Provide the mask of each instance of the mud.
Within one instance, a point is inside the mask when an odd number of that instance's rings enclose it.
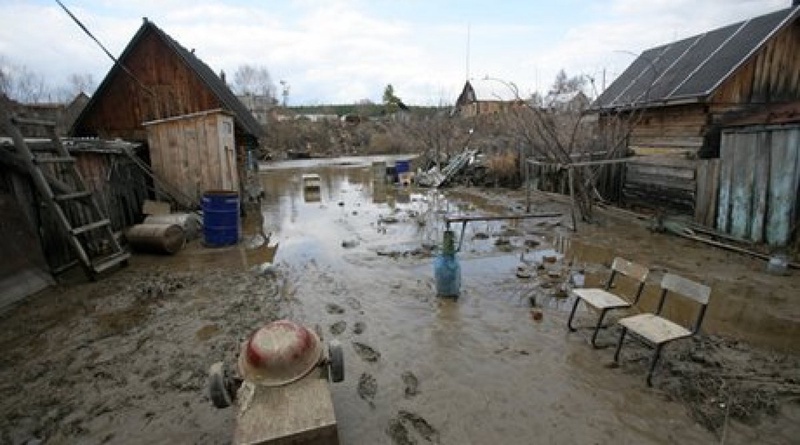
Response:
[[[358,387],[357,392],[360,398],[366,401],[372,406],[375,407],[373,402],[378,389],[377,382],[375,378],[370,374],[366,373],[362,373],[358,381]]]
[[[415,397],[419,392],[419,380],[413,372],[409,371],[406,371],[401,374],[401,378],[404,384],[404,394],[406,398]]]
[[[381,353],[370,346],[363,343],[357,342],[352,343],[354,349],[356,353],[360,358],[366,362],[376,362],[381,358]]]
[[[455,444],[466,443],[680,443],[773,444],[794,443],[800,435],[800,302],[796,298],[800,272],[783,277],[766,274],[764,262],[648,231],[643,221],[598,208],[598,223],[569,231],[560,218],[467,224],[458,258],[462,269],[462,292],[457,300],[437,299],[431,264],[444,228],[442,214],[525,212],[525,191],[459,189],[437,192],[385,185],[372,178],[370,159],[345,162],[304,161],[277,166],[260,176],[265,193],[255,233],[269,233],[258,248],[207,249],[195,241],[173,257],[135,255],[130,266],[88,284],[79,274],[0,313],[0,443],[182,443],[230,443],[237,410],[214,410],[204,392],[208,366],[217,360],[234,365],[242,342],[262,323],[285,317],[313,326],[345,343],[345,381],[330,385],[341,443]],[[610,367],[614,348],[591,349],[588,328],[568,334],[565,323],[573,301],[567,291],[578,271],[588,286],[602,286],[617,255],[648,265],[652,272],[640,305],[645,311],[656,307],[659,277],[669,271],[708,283],[713,289],[702,337],[668,345],[656,370],[653,389],[643,384],[651,351],[634,342],[625,342],[618,368]],[[566,200],[535,194],[532,211],[567,213]],[[302,192],[300,173],[320,173],[322,188],[314,198]],[[597,342],[612,346],[618,337],[613,315]],[[575,322],[589,326],[593,316],[581,308]],[[679,306],[669,312],[681,319],[691,315]]]

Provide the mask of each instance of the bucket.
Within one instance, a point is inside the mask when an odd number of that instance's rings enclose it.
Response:
[[[239,216],[240,212],[239,203],[239,195],[236,191],[216,190],[205,192],[202,198],[203,222],[203,227],[204,241],[207,246],[214,247],[233,245],[237,244],[239,239]]]
[[[395,163],[395,170],[398,176],[401,174],[406,173],[410,171],[410,161],[408,160],[397,160]]]
[[[126,231],[125,237],[131,248],[137,251],[155,253],[173,254],[179,251],[185,245],[185,238],[183,229],[178,224],[139,224],[133,226]]]

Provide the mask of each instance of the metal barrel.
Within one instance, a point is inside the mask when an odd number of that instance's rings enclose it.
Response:
[[[239,195],[236,191],[222,190],[215,190],[205,192],[202,198],[203,222],[203,227],[204,241],[205,245],[212,247],[219,247],[237,244],[239,240],[240,212]]]
[[[179,251],[185,245],[185,237],[183,229],[178,224],[139,224],[131,227],[125,233],[125,238],[132,249],[143,252],[173,254]]]

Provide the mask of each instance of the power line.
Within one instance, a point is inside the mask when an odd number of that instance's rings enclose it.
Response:
[[[104,52],[110,59],[140,85],[146,92],[155,97],[155,93],[151,90],[126,67],[117,60],[106,48],[72,12],[59,0],[55,0],[56,2],[72,19]]]

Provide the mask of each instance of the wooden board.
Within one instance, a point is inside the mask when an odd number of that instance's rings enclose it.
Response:
[[[240,392],[237,420],[233,444],[261,444],[278,445],[293,444],[338,445],[338,431],[327,379],[322,377],[322,369],[313,371],[306,377],[294,383],[280,387],[268,387],[256,386],[249,397],[247,387],[243,386]]]

